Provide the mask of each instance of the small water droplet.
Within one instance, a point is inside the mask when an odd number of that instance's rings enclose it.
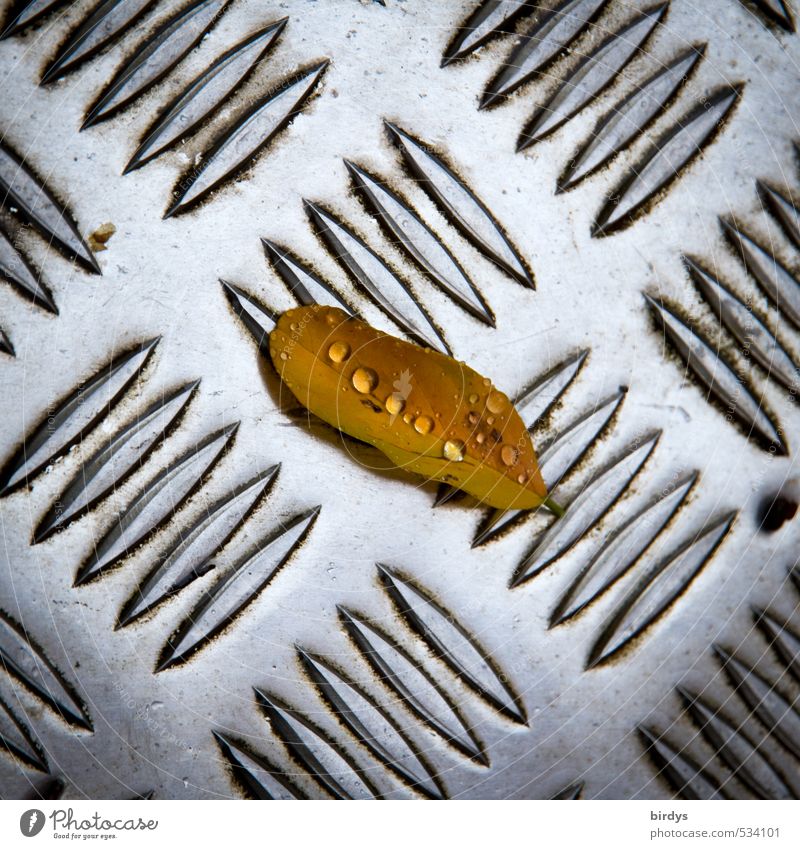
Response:
[[[373,369],[365,367],[359,367],[353,372],[352,379],[352,383],[357,392],[364,394],[368,394],[372,392],[378,384],[379,379],[377,374]]]
[[[501,449],[501,459],[504,465],[511,467],[516,464],[520,453],[516,447],[508,444],[504,444]]]
[[[286,361],[289,359],[289,355],[286,351],[282,351],[280,354],[280,358],[282,361]]]
[[[392,415],[399,415],[405,409],[405,399],[398,393],[393,393],[386,398],[385,406],[386,410]]]
[[[504,393],[494,391],[489,394],[486,403],[487,408],[491,413],[500,414],[505,410],[508,404],[508,400]]]
[[[338,341],[331,344],[328,350],[328,355],[331,360],[336,363],[340,363],[346,360],[350,354],[350,347],[346,342]]]
[[[527,478],[525,474],[520,474],[517,479],[518,483],[523,484],[526,482]]]
[[[443,447],[443,454],[446,459],[455,462],[459,462],[463,461],[465,448],[464,443],[460,440],[455,439],[446,441]]]
[[[475,404],[479,401],[479,397],[476,393],[472,393],[471,395],[470,393],[469,400],[468,398],[470,404]]]
[[[290,325],[290,329],[294,332],[295,332],[299,331],[300,327],[296,322],[292,322]]]
[[[420,434],[424,435],[430,433],[433,428],[434,424],[433,420],[428,416],[423,415],[417,418],[414,423],[415,430]]]
[[[468,419],[469,423],[473,425],[477,424],[480,418],[479,414],[474,411],[470,411],[468,415]]]
[[[485,433],[479,432],[476,437],[476,441],[480,444],[484,444],[486,437]]]
[[[489,386],[491,385],[491,381],[487,378],[484,378],[483,381],[483,385],[485,386]]]
[[[407,424],[411,424],[413,420],[413,417],[410,413],[406,413],[403,417],[403,421]]]
[[[493,425],[495,421],[495,417],[493,416],[489,416],[486,421],[489,426]]]

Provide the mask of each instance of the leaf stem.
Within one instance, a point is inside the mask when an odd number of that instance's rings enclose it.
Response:
[[[543,505],[559,519],[563,518],[566,512],[565,508],[552,499],[548,496],[542,501]]]

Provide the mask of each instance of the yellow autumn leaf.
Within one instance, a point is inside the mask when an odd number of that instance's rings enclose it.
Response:
[[[270,356],[282,380],[304,407],[338,429],[379,449],[399,467],[465,491],[489,506],[504,509],[533,509],[545,502],[558,513],[560,509],[549,501],[530,436],[509,398],[467,365],[445,355],[387,335],[333,307],[314,305],[292,309],[282,314],[270,336]]]

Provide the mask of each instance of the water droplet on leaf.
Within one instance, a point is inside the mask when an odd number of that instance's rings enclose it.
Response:
[[[455,462],[459,462],[463,461],[465,448],[464,443],[460,440],[455,439],[446,441],[443,447],[443,454],[446,459]]]
[[[398,415],[405,409],[405,399],[398,393],[393,393],[386,399],[385,406],[386,410],[392,415]]]
[[[511,467],[516,464],[519,454],[517,448],[508,444],[504,444],[501,449],[501,459],[504,465]]]
[[[328,355],[331,360],[336,363],[340,363],[346,360],[350,354],[350,347],[346,342],[338,341],[331,344],[328,350]]]
[[[417,432],[423,435],[430,433],[433,428],[434,424],[433,420],[427,416],[419,416],[414,423],[414,427]]]
[[[372,392],[378,384],[379,379],[377,374],[373,369],[364,367],[359,367],[354,372],[352,376],[352,382],[354,387],[359,393],[368,394]]]
[[[508,404],[508,398],[501,392],[494,391],[489,394],[486,403],[487,408],[491,413],[500,414],[505,410]]]

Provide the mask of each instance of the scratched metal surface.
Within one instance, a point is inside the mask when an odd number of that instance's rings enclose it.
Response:
[[[796,125],[799,37],[793,31],[791,1],[483,4],[476,20],[474,0],[4,3],[6,37],[0,42],[0,795],[130,798],[444,796],[452,798],[796,797],[800,792],[798,521],[760,530],[763,503],[781,491],[789,505],[797,496],[800,229],[791,198],[800,195]],[[323,280],[365,318],[396,334],[389,312],[437,341],[421,305],[456,355],[513,397],[534,386],[525,416],[555,495],[571,508],[560,525],[541,515],[497,518],[467,498],[435,505],[436,487],[387,469],[375,452],[293,414],[252,334],[295,302],[262,238],[316,271],[312,298],[331,298]],[[397,226],[454,286],[471,296],[444,243],[494,315],[496,327],[468,312],[386,234],[344,159],[409,205],[395,214]],[[524,7],[489,40],[469,28]],[[99,8],[98,25],[56,62],[67,39]],[[373,293],[356,287],[335,251],[345,252]],[[405,167],[399,145],[432,183]],[[449,197],[461,219],[430,195]],[[491,219],[501,223],[513,249],[504,244]],[[161,116],[165,126],[139,150]],[[353,232],[388,264],[378,265]],[[599,148],[577,153],[597,133]]]

